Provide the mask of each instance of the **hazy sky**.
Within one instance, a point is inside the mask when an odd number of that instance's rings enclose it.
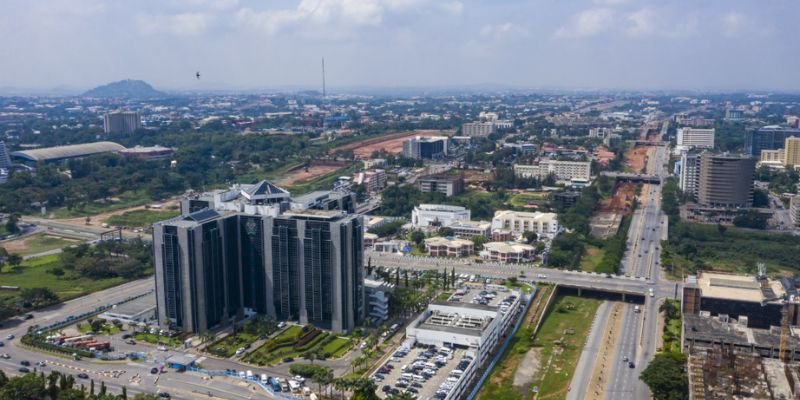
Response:
[[[328,86],[445,86],[493,83],[527,88],[718,89],[761,89],[800,90],[800,0],[314,0],[1,0],[0,5],[0,87],[42,88],[67,87],[86,88],[125,78],[143,79],[162,89],[268,88],[289,85],[320,86],[320,57],[326,57]],[[195,70],[203,73],[200,82],[194,78]]]

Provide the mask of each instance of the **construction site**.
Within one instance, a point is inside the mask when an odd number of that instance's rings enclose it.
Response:
[[[798,337],[800,321],[800,304],[796,299],[797,287],[795,278],[771,279],[765,276],[762,265],[758,275],[753,276],[705,271],[699,275],[687,277],[683,295],[683,350],[689,357],[688,370],[691,399],[800,399],[800,341]]]
[[[633,201],[636,196],[637,184],[632,182],[616,182],[612,195],[608,198],[601,201],[590,223],[591,233],[594,237],[605,239],[616,234],[620,227],[623,217],[630,214]]]

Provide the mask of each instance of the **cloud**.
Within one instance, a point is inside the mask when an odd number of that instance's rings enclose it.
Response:
[[[136,18],[136,22],[137,26],[142,33],[150,35],[165,33],[180,36],[191,36],[198,35],[206,31],[209,25],[210,19],[209,15],[202,13],[180,13],[182,14],[168,15],[161,14],[149,15],[141,15]]]
[[[515,39],[527,37],[528,33],[527,29],[513,24],[509,22],[493,25],[491,24],[486,25],[481,28],[480,33],[482,36],[489,37],[496,39]]]
[[[736,37],[740,35],[748,26],[748,20],[744,15],[739,13],[735,11],[732,11],[723,16],[722,20],[723,28],[723,34],[728,37]]]
[[[235,7],[239,4],[239,0],[173,0],[173,2],[180,6],[186,6],[196,8],[200,8],[214,10],[227,10],[231,9]]]
[[[635,37],[640,37],[647,36],[655,32],[657,22],[656,17],[656,13],[652,10],[648,8],[643,8],[628,15],[626,18],[631,24],[625,31],[628,36]]]
[[[596,8],[582,11],[572,17],[567,24],[559,28],[556,32],[556,37],[567,38],[577,38],[594,36],[608,30],[612,23],[615,17],[615,13],[611,10],[607,8]]]
[[[594,2],[598,4],[611,5],[619,5],[624,4],[629,2],[629,0],[595,0]]]
[[[274,9],[261,11],[250,8],[242,8],[236,14],[236,19],[247,26],[258,29],[269,34],[274,34],[286,29],[307,27],[315,29],[326,28],[332,28],[338,34],[349,32],[359,28],[381,26],[386,15],[393,14],[420,13],[426,11],[437,10],[451,14],[460,14],[463,10],[463,5],[460,1],[418,0],[301,0],[295,8]]]

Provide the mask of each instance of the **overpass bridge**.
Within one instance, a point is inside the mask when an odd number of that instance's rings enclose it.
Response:
[[[655,184],[661,184],[662,181],[660,177],[655,175],[638,174],[630,173],[608,172],[602,172],[601,175],[602,175],[614,178],[619,181]]]

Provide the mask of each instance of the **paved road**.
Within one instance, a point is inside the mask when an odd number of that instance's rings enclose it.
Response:
[[[594,366],[606,329],[606,324],[609,318],[612,308],[612,302],[608,301],[603,301],[598,309],[589,332],[572,380],[570,386],[572,389],[567,396],[567,400],[578,400],[587,398],[587,394],[590,389],[591,380]]]
[[[22,347],[19,340],[26,333],[29,326],[50,324],[71,315],[76,315],[93,310],[99,306],[116,303],[128,297],[148,292],[154,288],[153,278],[147,278],[98,292],[51,307],[34,312],[35,318],[29,321],[15,320],[5,321],[0,331],[0,337],[5,343],[0,352],[7,353],[12,357],[8,360],[0,359],[0,369],[12,376],[17,375],[20,361],[47,361],[48,367],[39,368],[45,371],[52,369],[77,375],[81,372],[85,372],[97,383],[104,381],[112,393],[119,393],[122,386],[126,386],[130,394],[141,392],[152,393],[162,390],[169,392],[173,398],[182,399],[211,398],[242,399],[269,398],[266,392],[260,389],[255,390],[244,382],[237,379],[219,377],[206,381],[201,375],[193,373],[178,373],[170,371],[157,377],[149,372],[151,368],[161,364],[168,356],[181,353],[176,351],[152,352],[151,356],[146,362],[129,362],[125,361],[109,363],[86,359],[78,361],[67,360],[51,354],[38,352]],[[110,376],[110,370],[125,371],[117,377]],[[4,338],[11,333],[17,337],[10,341]],[[241,366],[237,365],[233,367],[242,370]],[[130,379],[137,376],[142,379]],[[213,397],[207,396],[210,391]]]
[[[660,240],[666,239],[667,223],[661,209],[661,187],[657,185],[647,185],[641,194],[643,208],[634,216],[629,234],[628,250],[624,260],[626,274],[644,277],[656,287],[652,297],[647,296],[645,304],[637,314],[633,305],[626,305],[623,315],[623,333],[618,342],[609,378],[610,382],[606,397],[608,399],[630,398],[635,399],[645,399],[650,397],[650,392],[647,386],[638,378],[641,372],[654,356],[657,334],[658,306],[663,299],[675,296],[675,284],[661,279],[660,260]],[[655,156],[648,159],[647,172],[662,177],[667,177],[666,165],[668,148],[656,147]],[[634,363],[634,368],[630,368],[627,362],[622,361],[626,356]]]

